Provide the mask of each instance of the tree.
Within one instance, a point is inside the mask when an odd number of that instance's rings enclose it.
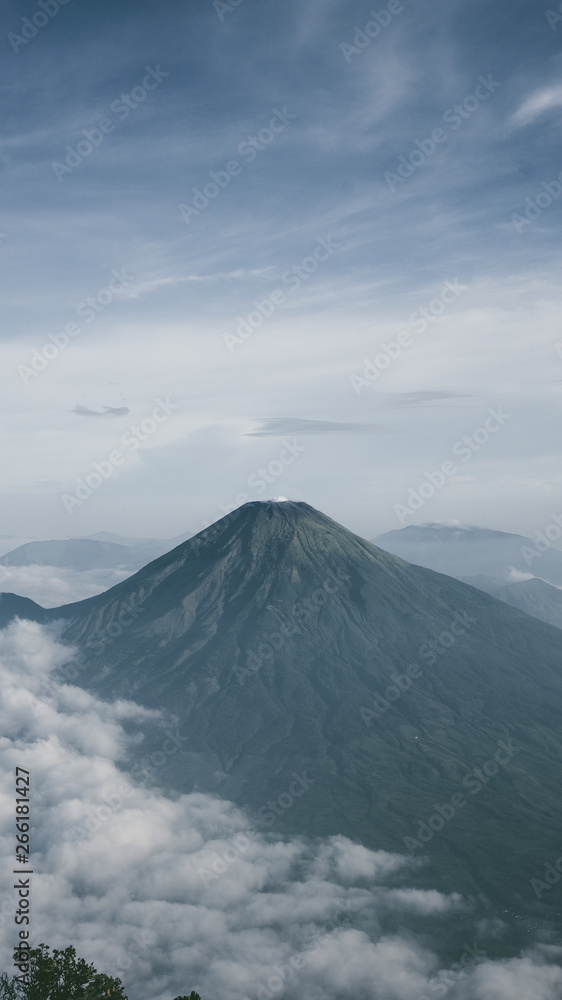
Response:
[[[29,975],[11,976],[6,973],[0,974],[0,1000],[127,1000],[120,980],[97,972],[93,965],[88,965],[84,959],[76,957],[75,947],[69,946],[64,951],[54,949],[51,956],[48,946],[41,942],[38,948],[29,951]],[[202,1000],[198,993],[192,991],[190,995],[175,998],[175,1000]],[[21,953],[16,953],[14,957],[23,965]],[[20,982],[24,978],[28,978],[28,983]]]
[[[29,953],[29,973],[25,977],[28,981],[22,982],[23,976],[10,978],[5,972],[0,978],[0,1000],[109,1000],[128,1000],[123,990],[121,981],[97,972],[93,965],[88,965],[84,959],[76,957],[75,947],[69,946],[64,951],[55,949],[51,955],[48,945],[41,943],[37,949],[32,949]],[[21,962],[21,954],[17,953],[13,957]]]
[[[7,973],[2,973],[0,976],[0,1000],[19,1000],[19,997],[22,995],[19,989],[19,984],[15,981],[15,977],[9,977]]]

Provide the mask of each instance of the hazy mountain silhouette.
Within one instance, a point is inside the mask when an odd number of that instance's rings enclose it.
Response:
[[[513,583],[512,570],[535,575],[556,586],[562,586],[562,552],[554,548],[531,555],[537,542],[516,534],[474,527],[460,527],[438,524],[414,525],[383,534],[373,539],[374,544],[411,562],[457,578],[484,576]]]
[[[562,590],[549,584],[538,578],[507,584],[490,578],[477,576],[472,578],[467,578],[463,581],[488,593],[500,600],[527,613],[543,621],[562,629]]]
[[[513,606],[541,620],[562,628],[562,574],[562,552],[553,548],[545,549],[545,538],[532,540],[515,534],[470,527],[453,527],[446,525],[422,525],[409,527],[384,534],[372,540],[374,544],[412,563],[450,575],[482,590]],[[514,580],[519,574],[531,574],[538,578]]]
[[[99,569],[119,568],[133,572],[137,570],[169,548],[165,543],[146,543],[130,545],[123,545],[110,542],[91,539],[35,540],[22,545],[0,557],[0,565],[11,567],[38,565],[84,571]]]

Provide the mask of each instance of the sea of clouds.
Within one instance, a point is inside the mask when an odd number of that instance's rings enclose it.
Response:
[[[87,570],[77,570],[65,567],[55,567],[48,565],[31,565],[27,566],[0,566],[0,592],[12,593],[29,598],[45,608],[59,607],[95,596],[106,591],[131,576],[133,571],[109,568],[99,568]]]
[[[78,954],[123,981],[130,1000],[168,1000],[196,989],[204,1000],[364,1000],[558,1000],[562,995],[562,948],[544,935],[515,957],[494,959],[507,933],[504,919],[459,895],[411,888],[421,861],[401,855],[370,851],[340,836],[314,842],[259,833],[243,810],[220,797],[197,793],[171,797],[130,777],[130,764],[142,750],[143,728],[153,725],[159,714],[123,700],[109,705],[77,687],[56,681],[56,670],[71,657],[53,629],[18,620],[0,633],[0,846],[2,881],[0,908],[0,969],[12,970],[12,945],[16,944],[15,837],[15,766],[31,771],[32,881],[31,929],[33,946],[43,941],[56,948],[74,944]],[[440,959],[445,928],[458,928],[457,961]]]

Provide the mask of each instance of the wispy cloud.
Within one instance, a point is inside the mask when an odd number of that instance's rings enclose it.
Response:
[[[511,116],[510,123],[514,128],[524,127],[530,124],[541,115],[556,108],[562,107],[562,83],[551,87],[537,91],[524,101],[516,112]]]
[[[194,283],[200,284],[218,282],[228,282],[244,280],[260,277],[272,270],[271,266],[265,268],[249,269],[239,268],[229,271],[224,271],[212,273],[193,273],[181,276],[155,277],[148,277],[137,283],[130,289],[125,297],[131,299],[135,299],[162,288]]]
[[[394,395],[391,402],[393,406],[399,407],[420,406],[428,404],[436,401],[451,400],[469,398],[475,398],[470,394],[466,394],[447,391],[429,390],[424,391],[416,391],[397,394]]]
[[[130,413],[130,409],[126,406],[118,407],[105,406],[100,410],[94,410],[81,404],[77,404],[74,408],[72,412],[80,416],[87,417],[116,417],[126,415]]]
[[[331,434],[335,433],[362,434],[393,434],[401,432],[385,425],[370,423],[361,423],[341,422],[285,417],[287,418],[260,418],[261,425],[258,430],[250,432],[244,436],[279,436],[291,434]]]

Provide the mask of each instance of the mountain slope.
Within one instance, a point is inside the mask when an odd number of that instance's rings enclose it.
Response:
[[[562,711],[561,633],[469,586],[398,559],[368,543],[305,504],[256,502],[247,504],[102,595],[49,613],[65,621],[65,638],[85,648],[84,684],[108,697],[124,696],[177,713],[185,749],[152,768],[156,779],[178,790],[213,789],[256,810],[267,828],[311,834],[343,833],[373,847],[430,855],[427,884],[484,891],[505,901],[529,896],[529,879],[560,851],[562,751],[558,726]],[[466,800],[435,834],[426,825],[439,806],[448,816],[454,794]],[[162,735],[147,732],[147,747],[164,759]],[[419,831],[431,833],[427,843],[420,840]]]

